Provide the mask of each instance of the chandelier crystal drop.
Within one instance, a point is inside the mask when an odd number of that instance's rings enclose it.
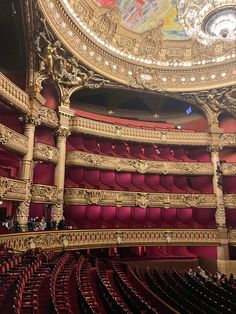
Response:
[[[178,17],[180,22],[183,26],[186,32],[191,38],[195,39],[201,43],[207,45],[211,44],[217,41],[236,41],[236,0],[180,0],[178,7]]]

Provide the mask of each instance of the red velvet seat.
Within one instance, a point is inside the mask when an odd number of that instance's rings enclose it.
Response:
[[[177,211],[177,216],[178,220],[182,222],[184,224],[189,228],[193,228],[195,227],[197,223],[194,223],[193,218],[193,209],[191,208],[178,208]]]
[[[115,155],[124,157],[129,158],[130,156],[128,151],[127,146],[124,142],[115,142],[114,145],[114,151]]]
[[[174,222],[175,223],[177,219],[177,212],[176,208],[162,208],[161,212],[162,218],[165,222],[173,226]]]
[[[158,155],[157,149],[154,145],[150,144],[148,146],[148,144],[143,146],[144,152],[145,153],[143,153],[146,158],[146,159],[155,160],[165,160],[165,158],[163,158],[160,156],[160,152]]]
[[[160,223],[162,219],[161,214],[161,209],[159,208],[147,208],[147,218],[153,227],[159,227]]]
[[[196,190],[190,187],[187,180],[187,176],[183,176],[185,175],[181,176],[174,176],[174,182],[177,187],[178,188],[185,191],[187,193],[199,193],[199,190]]]
[[[83,138],[83,137],[77,134],[73,134],[69,136],[67,141],[71,146],[72,147],[76,150],[84,151],[88,151],[84,145]]]
[[[136,207],[132,207],[132,214],[133,224],[137,226],[138,227],[146,227],[147,225],[147,219],[146,208]]]
[[[170,161],[179,161],[179,159],[175,158],[172,150],[168,147],[159,147],[160,155],[162,157]]]
[[[96,139],[90,138],[86,137],[88,138],[83,138],[83,142],[85,147],[89,152],[93,153],[97,153],[99,154],[100,152],[97,141]]]
[[[131,178],[131,173],[126,173],[120,172],[122,173],[116,173],[116,183],[117,181],[118,185],[120,185],[123,190],[130,191],[137,191],[137,188],[133,186]]]
[[[141,145],[139,144],[135,144],[133,143],[129,145],[129,150],[130,156],[131,156],[138,159],[143,159],[144,157]]]
[[[189,149],[189,157],[194,159],[200,162],[211,162],[211,156],[209,152],[207,152],[207,148],[205,147],[200,147],[196,148],[193,148]]]
[[[203,225],[204,228],[214,228],[215,226],[215,209],[209,208],[194,208],[193,215],[194,220],[198,223],[202,225]]]
[[[131,179],[133,184],[138,190],[139,191],[150,192],[154,192],[154,190],[147,185],[146,186],[145,178],[147,175],[136,173],[132,173],[132,175]]]
[[[101,218],[103,221],[105,226],[108,227],[114,228],[116,225],[117,224],[116,219],[116,207],[114,206],[101,206],[100,209],[100,214]]]
[[[149,174],[145,176],[145,182],[147,186],[148,186],[156,192],[161,193],[166,193],[170,192],[170,190],[162,186],[160,182],[160,176],[156,174]]]
[[[160,181],[161,185],[166,189],[168,189],[173,193],[187,193],[183,190],[178,188],[175,184],[174,180],[174,176],[172,175],[162,175],[164,176],[160,176]]]
[[[87,219],[87,220],[86,224],[88,228],[96,228],[100,226],[101,224],[100,210],[100,206],[98,205],[88,205],[86,208],[85,215]]]
[[[85,169],[84,172],[85,179],[88,183],[90,185],[94,187],[94,188],[101,189],[108,189],[108,186],[105,185],[101,182],[100,177],[100,170],[98,169]]]
[[[117,209],[116,213],[117,219],[120,223],[119,224],[124,227],[127,227],[131,225],[131,221],[132,215],[131,207],[117,207]]]
[[[193,189],[199,190],[202,193],[213,193],[213,188],[212,177],[210,176],[193,176],[195,177],[190,177],[191,184]]]
[[[100,140],[99,141],[99,148],[101,152],[102,153],[106,155],[115,156],[115,153],[114,153],[112,145],[110,141]]]
[[[114,190],[121,190],[121,186],[117,184],[116,179],[116,173],[113,171],[104,171],[106,170],[100,172],[100,174],[101,182],[107,186]]]
[[[176,158],[181,160],[185,162],[195,162],[196,160],[189,158],[185,149],[181,147],[176,147],[173,149],[174,155]]]
[[[223,187],[224,193],[235,194],[236,192],[236,176],[224,176],[223,181]]]
[[[76,182],[77,185],[82,188],[89,188],[93,187],[85,180],[85,172],[84,168],[73,167],[75,168],[70,167],[67,171],[69,177],[72,181]]]

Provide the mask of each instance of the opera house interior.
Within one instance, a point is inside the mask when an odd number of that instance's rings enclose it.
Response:
[[[0,0],[0,291],[0,314],[106,313],[110,314],[141,313],[200,313],[236,313],[236,0]]]

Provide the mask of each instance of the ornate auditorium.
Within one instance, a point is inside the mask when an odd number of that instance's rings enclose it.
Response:
[[[199,314],[236,313],[236,0],[26,0],[0,0],[0,291],[0,314],[83,314],[168,313]]]

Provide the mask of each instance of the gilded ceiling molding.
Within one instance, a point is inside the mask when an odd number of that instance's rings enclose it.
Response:
[[[0,198],[6,200],[21,201],[25,199],[26,189],[26,182],[24,181],[16,180],[4,177],[0,177]]]
[[[53,163],[57,163],[59,156],[59,151],[57,147],[53,147],[53,146],[41,143],[35,143],[33,157],[36,160],[45,161]]]
[[[48,108],[44,106],[41,106],[40,108],[40,112],[41,120],[42,124],[43,124],[51,128],[56,128],[58,126],[59,120],[56,111],[52,109]]]
[[[29,233],[29,232],[0,235],[0,242],[5,244],[13,250],[20,251],[25,251],[31,248],[41,248],[45,250],[80,249],[91,248],[120,247],[131,247],[140,246],[140,244],[147,246],[186,245],[186,246],[191,245],[201,246],[205,245],[216,246],[220,244],[219,232],[215,229],[148,229],[142,228],[144,229],[104,229],[82,230],[71,230],[43,232],[37,232]],[[235,234],[231,231],[230,235],[233,243],[236,237]]]
[[[224,194],[224,203],[225,207],[230,208],[236,208],[236,194]]]
[[[65,203],[68,205],[76,204],[85,205],[96,205],[127,206],[138,206],[143,208],[150,207],[160,207],[169,208],[173,207],[180,208],[190,207],[205,208],[216,208],[216,198],[214,194],[185,194],[163,193],[153,193],[137,192],[119,191],[97,190],[91,189],[69,188],[65,188]]]
[[[67,152],[66,159],[66,165],[69,166],[75,165],[79,166],[118,171],[123,171],[143,173],[171,174],[182,175],[182,174],[201,175],[213,175],[213,168],[211,163],[184,162],[153,161],[149,160],[130,159],[107,156],[78,151],[71,151]]]
[[[34,184],[33,183],[31,192],[32,196],[32,202],[37,203],[51,203],[53,204],[61,202],[63,198],[62,193],[63,195],[63,191],[58,189],[57,187],[53,186],[38,184]]]
[[[159,27],[141,35],[121,30],[118,24],[115,10],[92,8],[91,1],[82,0],[78,1],[48,0],[38,0],[39,7],[53,32],[70,53],[87,67],[109,80],[115,81],[125,85],[147,90],[179,92],[183,91],[202,90],[231,85],[235,84],[236,74],[234,69],[235,59],[235,44],[218,43],[212,47],[205,46],[197,42],[187,41],[169,41],[161,40],[161,33]],[[79,10],[73,17],[66,5],[70,6],[72,12],[74,8]],[[80,18],[80,23],[75,19]]]
[[[222,163],[221,165],[221,169],[223,173],[224,176],[232,176],[232,175],[236,176],[236,162],[234,163],[228,162],[226,163]]]
[[[19,110],[23,112],[28,113],[30,110],[30,103],[28,94],[22,90],[18,87],[16,85],[0,72],[0,98],[1,98],[9,104],[15,107]]]
[[[0,123],[0,144],[9,149],[19,153],[22,154],[23,154],[27,153],[28,147],[28,138],[25,136],[11,129]]]

